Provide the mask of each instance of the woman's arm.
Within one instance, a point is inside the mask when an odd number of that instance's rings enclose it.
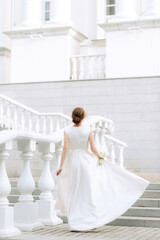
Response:
[[[65,131],[64,132],[64,144],[61,156],[61,161],[60,166],[56,173],[57,177],[59,175],[62,170],[63,164],[67,154],[68,150],[68,144],[69,140],[67,135]]]
[[[104,156],[98,152],[95,146],[94,141],[93,135],[93,131],[91,130],[89,137],[89,141],[91,150],[98,158],[104,158]]]

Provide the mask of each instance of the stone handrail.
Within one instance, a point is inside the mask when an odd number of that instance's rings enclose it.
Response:
[[[124,159],[123,152],[125,147],[127,147],[127,144],[109,135],[106,135],[104,136],[105,138],[107,153],[107,157],[111,160],[110,161],[115,164],[115,163],[119,165],[120,167],[124,168]],[[116,152],[118,151],[118,153],[116,156]]]
[[[105,78],[106,74],[105,69],[105,55],[103,54],[99,55],[79,55],[73,56],[70,58],[71,68],[70,72],[71,72],[70,78],[74,80],[79,79],[96,79]]]
[[[13,129],[15,130],[20,129],[24,131],[34,132],[46,134],[50,134],[71,123],[71,118],[68,116],[62,113],[41,113],[32,109],[2,94],[0,94],[0,127],[3,128],[9,129]]]

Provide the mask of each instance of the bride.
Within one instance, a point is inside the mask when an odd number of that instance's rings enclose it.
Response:
[[[138,198],[142,195],[149,183],[148,181],[125,169],[123,169],[109,161],[104,156],[99,153],[95,147],[93,137],[93,132],[90,127],[83,125],[82,123],[85,116],[85,112],[83,108],[77,107],[72,112],[72,120],[74,125],[66,127],[64,131],[64,145],[62,153],[60,166],[56,173],[57,176],[58,192],[57,200],[55,208],[61,210],[62,214],[68,218],[68,224],[70,231],[75,230],[81,231],[90,230],[99,227],[112,221],[121,215],[135,203]],[[98,163],[99,159],[105,159],[100,167]],[[92,153],[86,149],[89,143]]]

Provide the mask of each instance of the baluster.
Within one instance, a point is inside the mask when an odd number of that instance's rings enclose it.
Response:
[[[94,70],[95,60],[95,56],[90,56],[89,66],[90,72],[90,78],[93,79],[94,77]]]
[[[40,130],[40,118],[37,114],[35,117],[36,118],[35,125],[35,130],[38,134]]]
[[[58,143],[56,145],[55,154],[54,152],[55,158],[53,163],[52,174],[55,184],[54,191],[55,195],[54,195],[57,200],[56,192],[57,188],[57,179],[56,172],[58,169],[60,165],[62,150],[62,142]]]
[[[105,136],[104,138],[106,147],[104,148],[106,148],[105,152],[106,154],[104,155],[108,158],[110,155],[108,147],[108,138]]]
[[[49,116],[49,133],[52,134],[54,129],[53,128],[53,116]]]
[[[10,102],[6,102],[6,126],[9,130],[11,126],[11,110],[10,106],[11,106]]]
[[[46,116],[42,116],[42,133],[45,134],[46,134]]]
[[[90,73],[91,69],[90,68],[90,62],[91,58],[89,57],[85,57],[86,65],[86,70],[85,79],[89,79],[91,74]]]
[[[68,124],[67,125],[68,121],[67,119],[63,119],[63,122],[64,126],[62,127],[66,127]]]
[[[51,161],[53,157],[52,153],[53,153],[55,149],[55,145],[52,143],[40,143],[39,146],[39,151],[42,152],[43,168],[40,178],[38,182],[38,186],[41,191],[40,197],[39,195],[40,200],[37,201],[38,205],[38,212],[40,221],[44,223],[46,225],[52,225],[59,224],[63,222],[58,216],[57,218],[56,212],[54,209],[54,207],[56,202],[57,201],[53,200],[52,190],[54,189],[54,182],[50,169],[50,161]]]
[[[99,134],[100,128],[99,127],[99,123],[96,123],[95,126],[94,136],[94,140],[95,146],[98,151],[100,151],[100,145],[99,138]]]
[[[98,76],[98,57],[96,55],[94,58],[94,78],[97,78]]]
[[[13,127],[16,131],[18,127],[18,123],[17,118],[18,120],[17,111],[17,106],[15,105],[13,105]]]
[[[114,129],[114,124],[112,123],[108,123],[108,127],[107,132],[109,134],[113,133]]]
[[[60,117],[58,116],[55,117],[56,121],[55,125],[55,129],[57,132],[60,128]]]
[[[115,142],[114,142],[110,140],[111,150],[110,154],[110,158],[112,163],[115,164]]]
[[[116,160],[118,160],[117,164],[122,168],[124,168],[124,164],[123,166],[124,162],[123,152],[124,150],[124,146],[118,144],[117,146],[119,150],[118,159]]]
[[[100,150],[101,152],[105,152],[106,154],[106,143],[104,137],[106,133],[105,122],[102,122],[102,126],[100,130]]]
[[[98,56],[97,60],[98,62],[97,61],[98,73],[98,78],[101,78],[101,66],[102,68],[101,56]]]
[[[79,59],[79,79],[83,79],[84,77],[84,59],[85,58],[81,57]]]
[[[9,141],[4,144],[1,144],[0,147],[0,238],[3,238],[15,236],[20,234],[21,233],[18,229],[14,227],[13,221],[14,213],[14,208],[9,206],[9,202],[7,198],[11,191],[11,185],[9,181],[8,176],[6,171],[5,162],[8,159],[9,155],[9,154],[7,150],[11,150],[12,148],[12,141]]]
[[[25,130],[25,110],[23,109],[21,109],[21,129],[24,130]]]
[[[75,57],[73,58],[72,59],[72,73],[71,78],[73,79],[77,79],[77,58]]]
[[[71,124],[71,120],[67,120],[67,126]]]
[[[20,156],[23,162],[23,167],[22,172],[20,178],[18,182],[18,190],[20,193],[19,199],[18,200],[19,202],[15,204],[14,209],[15,207],[15,225],[20,229],[26,231],[31,231],[38,228],[40,228],[44,225],[38,220],[37,205],[37,204],[34,200],[32,194],[35,188],[35,184],[30,168],[30,161],[31,161],[33,157],[33,153],[36,149],[36,142],[33,140],[20,139],[22,140],[17,140],[18,148],[18,150],[22,152]]]
[[[4,103],[3,99],[0,99],[0,127],[2,127],[3,129],[4,125]]]
[[[32,132],[32,116],[33,116],[31,112],[28,112],[29,114],[28,124],[29,132]]]
[[[106,75],[105,70],[105,55],[103,56],[101,56],[101,78],[105,78]]]

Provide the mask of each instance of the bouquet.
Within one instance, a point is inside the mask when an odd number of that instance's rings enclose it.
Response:
[[[99,158],[98,163],[99,167],[100,165],[101,167],[104,160],[103,158]],[[104,152],[100,152],[101,155],[105,156],[107,154]]]

